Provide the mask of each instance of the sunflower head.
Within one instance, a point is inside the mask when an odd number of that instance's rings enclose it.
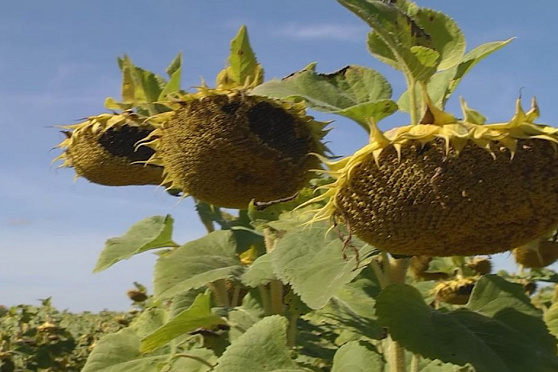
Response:
[[[344,221],[358,237],[380,249],[396,254],[442,256],[488,254],[508,250],[526,243],[552,231],[558,224],[558,160],[556,155],[557,129],[532,122],[539,114],[535,101],[531,110],[525,114],[518,100],[515,116],[507,123],[485,125],[457,119],[430,104],[421,124],[399,127],[382,134],[372,122],[371,142],[351,156],[329,165],[335,181],[325,187],[326,192],[315,199],[329,200],[327,205],[315,214],[313,221],[335,218]]]
[[[231,208],[246,208],[252,199],[263,202],[272,201],[292,196],[305,185],[313,175],[311,170],[320,168],[320,159],[313,154],[324,154],[325,147],[320,141],[324,134],[324,123],[318,123],[305,114],[305,106],[301,103],[288,103],[249,95],[243,90],[215,90],[202,87],[198,93],[182,96],[172,111],[159,116],[160,126],[150,136],[145,144],[156,151],[149,163],[163,166],[165,170],[165,181],[170,187],[183,190],[185,194],[214,205]]]
[[[90,117],[82,123],[62,127],[67,138],[56,147],[64,149],[63,153],[55,159],[63,161],[61,167],[73,167],[76,172],[76,177],[83,177],[94,183],[110,186],[143,185],[161,185],[163,172],[161,167],[144,164],[152,156],[153,152],[150,148],[137,148],[137,142],[144,139],[153,131],[154,127],[136,114],[129,112],[123,112],[119,114],[104,114]]]
[[[528,268],[542,268],[552,264],[558,260],[558,242],[550,241],[544,239],[533,241],[512,250],[516,263]]]
[[[456,279],[439,283],[434,289],[435,296],[438,301],[456,305],[462,305],[466,304],[469,300],[471,294],[475,284],[475,280],[471,278],[465,278],[461,279]]]

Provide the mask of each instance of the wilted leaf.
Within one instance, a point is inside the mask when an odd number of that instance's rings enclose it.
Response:
[[[309,307],[315,309],[322,308],[341,287],[354,279],[369,262],[369,256],[374,252],[374,248],[353,237],[351,245],[359,252],[360,260],[358,269],[352,246],[346,249],[348,260],[343,259],[343,243],[333,231],[328,232],[329,226],[322,224],[315,224],[311,228],[305,227],[287,232],[278,242],[271,254],[272,263],[275,273],[280,280],[291,285],[293,289]]]
[[[98,259],[94,272],[99,272],[104,270],[122,260],[127,259],[137,254],[153,249],[165,247],[174,247],[179,246],[171,240],[174,219],[169,215],[166,216],[156,216],[145,219],[133,225],[123,236],[115,238],[108,239],[105,246]]]
[[[233,230],[219,230],[211,233],[201,238],[188,243],[159,258],[155,266],[154,293],[157,298],[167,298],[188,290],[198,288],[213,281],[232,277],[239,278],[244,269],[236,254],[237,244]]]
[[[385,362],[382,357],[371,344],[361,341],[351,341],[340,347],[334,355],[332,372],[356,372],[383,371]]]

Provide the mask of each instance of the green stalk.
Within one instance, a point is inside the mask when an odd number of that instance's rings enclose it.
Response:
[[[298,312],[294,312],[296,313],[292,313],[289,319],[289,324],[287,336],[287,345],[289,348],[293,348],[296,344],[297,328],[297,321],[300,315]]]
[[[409,104],[411,120],[411,124],[413,125],[417,125],[419,121],[417,110],[416,87],[416,81],[412,78],[407,77],[407,82],[409,94]]]
[[[420,372],[420,356],[417,354],[413,354],[411,361],[410,372]]]
[[[230,303],[228,293],[226,286],[226,282],[224,279],[220,279],[206,285],[212,290],[212,292],[215,294],[217,302],[222,306],[227,308],[230,307]]]
[[[278,280],[273,280],[269,283],[271,298],[271,309],[273,314],[283,315],[284,311],[283,296],[283,287],[282,283]]]
[[[390,335],[388,339],[389,344],[390,362],[389,360],[390,368],[390,372],[406,372],[406,368],[405,351],[396,341],[392,340]]]
[[[264,312],[266,316],[273,315],[272,310],[271,301],[269,291],[264,285],[263,285],[258,286],[258,287],[262,301],[262,302],[264,308]]]

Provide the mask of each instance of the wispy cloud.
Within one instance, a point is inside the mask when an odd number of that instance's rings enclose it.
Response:
[[[367,28],[363,26],[330,23],[318,24],[294,24],[290,23],[281,27],[276,31],[276,34],[300,40],[311,40],[318,39],[344,41],[361,41],[367,30]]]

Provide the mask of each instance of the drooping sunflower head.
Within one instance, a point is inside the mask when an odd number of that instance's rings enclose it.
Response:
[[[437,285],[434,289],[435,296],[437,300],[443,302],[456,305],[464,305],[468,302],[475,284],[476,283],[475,279],[471,278],[463,278],[461,279],[456,279],[442,282]]]
[[[63,126],[66,137],[57,147],[65,151],[55,159],[63,161],[61,167],[73,167],[76,172],[76,177],[83,177],[94,183],[110,186],[145,185],[160,185],[163,180],[163,171],[161,167],[144,163],[153,155],[153,150],[144,147],[137,148],[137,142],[142,140],[152,132],[154,127],[143,118],[131,112],[123,112],[119,114],[104,114],[89,117],[86,121],[78,124]]]
[[[205,202],[224,207],[245,209],[252,199],[264,202],[277,200],[292,196],[307,183],[313,175],[312,170],[320,168],[320,159],[313,154],[322,155],[326,149],[320,141],[324,134],[324,123],[317,122],[305,114],[305,106],[301,103],[290,103],[249,95],[244,89],[218,90],[201,87],[198,93],[181,96],[173,111],[157,116],[161,126],[153,132],[145,144],[156,151],[149,163],[163,166],[165,170],[165,183]]]
[[[552,264],[558,260],[558,242],[550,241],[546,239],[538,239],[528,243],[512,250],[512,252],[517,263],[528,268],[542,268]]]
[[[328,200],[327,205],[316,212],[313,221],[333,218],[344,221],[358,237],[380,249],[396,254],[441,256],[489,254],[512,249],[546,234],[558,225],[558,162],[557,155],[558,129],[533,123],[539,112],[535,101],[531,110],[525,114],[518,100],[515,116],[507,123],[485,125],[467,120],[468,108],[463,104],[465,120],[458,120],[430,104],[421,124],[399,127],[382,134],[372,122],[371,142],[351,156],[329,165],[335,181],[325,187],[326,192],[317,198]]]

